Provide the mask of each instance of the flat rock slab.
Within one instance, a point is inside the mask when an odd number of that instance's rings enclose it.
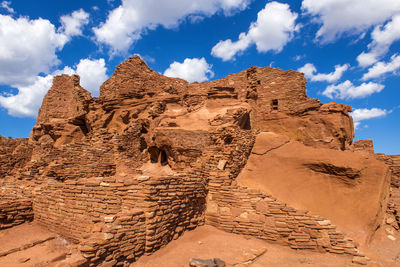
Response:
[[[276,149],[286,144],[290,141],[289,137],[288,137],[284,135],[280,135],[270,132],[261,132],[257,137],[254,145],[252,150],[252,154],[261,155],[263,155],[267,153],[272,150]]]
[[[48,240],[56,238],[55,234],[50,232],[46,229],[42,227],[35,223],[27,223],[20,225],[0,231],[0,255],[8,251],[13,250],[17,251],[22,249],[31,247]]]
[[[65,240],[50,232],[46,229],[35,223],[26,223],[15,227],[0,231],[0,266],[53,266],[49,263],[54,263],[65,258],[68,251],[67,246],[68,244]]]

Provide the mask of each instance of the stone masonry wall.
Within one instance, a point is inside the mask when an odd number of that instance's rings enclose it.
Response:
[[[33,219],[32,201],[27,198],[22,198],[17,195],[15,191],[9,188],[1,186],[0,191],[0,230],[12,227],[21,224],[25,222],[32,221]]]
[[[373,154],[374,154],[374,150],[373,141],[372,139],[366,139],[364,140],[360,140],[354,141],[354,151],[357,152],[367,152]]]
[[[12,175],[18,168],[22,168],[30,159],[31,154],[32,150],[28,145],[28,139],[19,138],[17,139],[8,139],[0,140],[0,179],[8,175]]]
[[[79,248],[86,259],[94,265],[104,261],[131,261],[145,253],[151,253],[175,239],[187,229],[192,229],[204,222],[205,199],[206,195],[205,184],[199,174],[181,174],[164,177],[152,177],[143,175],[135,179],[117,179],[109,177],[103,177],[62,182],[49,182],[41,187],[36,188],[34,195],[34,205],[35,219],[50,229],[80,244]]]
[[[376,154],[376,157],[386,163],[389,167],[392,173],[390,193],[389,197],[387,213],[387,218],[386,223],[390,225],[399,232],[400,230],[400,155],[394,155]]]
[[[210,183],[207,201],[206,223],[213,226],[226,231],[238,234],[255,236],[255,237],[288,245],[292,248],[297,249],[309,249],[340,254],[358,255],[359,253],[354,243],[351,239],[347,239],[342,233],[336,230],[336,226],[332,225],[330,221],[318,216],[309,215],[308,211],[297,210],[279,201],[274,197],[260,193],[235,185],[222,185],[230,182],[222,172],[218,178],[218,176]]]
[[[245,235],[250,235],[259,238],[288,245],[295,249],[309,249],[340,254],[359,255],[359,251],[353,241],[337,230],[335,225],[332,225],[330,221],[318,216],[311,216],[308,211],[298,210],[283,203],[272,196],[257,192],[238,185],[234,181],[244,164],[240,158],[244,156],[247,159],[254,143],[253,138],[250,131],[238,130],[229,133],[233,142],[224,145],[223,150],[218,142],[206,152],[209,156],[205,168],[209,176],[206,216],[205,214],[206,223],[225,231]],[[215,134],[218,140],[224,140],[227,130]]]

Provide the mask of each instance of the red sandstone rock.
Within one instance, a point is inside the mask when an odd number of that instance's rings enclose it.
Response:
[[[343,229],[352,234],[356,226],[364,231],[361,236],[353,235],[356,240],[363,242],[371,236],[383,217],[388,195],[389,174],[385,165],[376,161],[373,155],[365,156],[352,152],[354,132],[350,106],[334,103],[322,104],[318,99],[310,99],[306,94],[306,81],[303,74],[269,67],[254,67],[218,80],[201,83],[189,83],[181,79],[166,77],[150,69],[143,60],[136,55],[118,66],[113,76],[100,87],[100,98],[91,98],[90,93],[79,86],[79,76],[56,76],[53,85],[45,97],[29,140],[16,141],[0,140],[0,164],[0,178],[5,181],[0,193],[6,204],[19,198],[28,197],[34,202],[24,210],[11,209],[0,213],[0,227],[5,225],[1,219],[12,212],[18,220],[6,220],[7,224],[20,223],[31,218],[32,206],[35,220],[79,245],[69,262],[78,266],[87,262],[93,265],[110,264],[135,261],[144,254],[151,254],[189,230],[206,223],[226,231],[286,244],[295,249],[309,249],[339,254],[360,255],[355,242],[339,230]],[[247,184],[240,178],[235,181],[241,171],[254,181]],[[395,197],[390,197],[391,217],[397,210]],[[255,156],[267,159],[261,166],[252,164]],[[385,162],[393,162],[392,158],[383,157]]]
[[[256,189],[274,196],[295,208],[307,210],[331,220],[339,229],[348,234],[355,240],[362,244],[367,243],[383,220],[385,212],[382,208],[387,206],[387,197],[389,193],[390,173],[388,168],[373,157],[362,156],[353,152],[311,148],[294,141],[287,141],[277,134],[263,132],[258,135],[251,155],[245,167],[237,179],[241,185]],[[258,152],[262,146],[269,149],[264,153]]]

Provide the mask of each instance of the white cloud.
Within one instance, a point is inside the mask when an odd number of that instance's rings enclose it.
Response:
[[[383,25],[376,26],[374,30],[371,35],[372,41],[368,46],[370,50],[368,53],[364,52],[360,54],[357,58],[357,60],[360,66],[365,67],[373,64],[376,62],[389,51],[390,46],[396,41],[400,39],[400,14],[393,17],[392,20],[387,23],[383,27]]]
[[[62,49],[68,39],[66,35],[61,33],[57,33],[55,27],[47,20],[42,19],[32,20],[25,18],[14,19],[10,16],[0,15],[0,83],[14,85],[16,84],[24,86],[32,84],[36,81],[36,75],[41,72],[48,73],[52,67],[60,63],[55,51]]]
[[[99,89],[101,85],[108,77],[106,73],[107,70],[105,66],[105,62],[103,58],[96,60],[82,59],[76,67],[76,74],[80,75],[81,81],[81,86],[90,92],[91,92],[92,96],[99,96]]]
[[[62,30],[66,35],[71,36],[82,35],[82,30],[83,26],[88,24],[89,20],[89,14],[87,13],[82,9],[75,11],[70,15],[65,15],[60,17],[60,19],[62,26]]]
[[[214,76],[214,74],[211,70],[212,66],[206,62],[205,57],[201,58],[186,58],[183,63],[173,62],[169,67],[164,73],[165,76],[172,77],[181,78],[186,80],[189,82],[195,82],[193,81],[201,82],[205,81]]]
[[[298,69],[299,72],[303,72],[305,74],[306,78],[310,79],[312,81],[318,81],[335,82],[339,80],[342,76],[345,71],[349,68],[349,64],[340,65],[336,65],[335,67],[335,71],[327,74],[317,73],[316,74],[317,70],[313,64],[309,63],[307,63],[302,67]]]
[[[106,22],[93,29],[97,41],[105,44],[111,47],[111,53],[126,52],[132,44],[144,34],[146,30],[153,30],[161,25],[166,28],[174,28],[191,15],[202,16],[210,16],[222,10],[226,15],[230,15],[232,12],[245,9],[251,0],[165,0],[161,1],[157,0],[122,0],[122,4],[109,13]]]
[[[367,80],[373,78],[377,78],[385,74],[390,72],[391,73],[395,72],[400,69],[400,55],[399,55],[394,54],[391,58],[390,62],[379,62],[375,64],[375,65],[368,69],[368,72],[363,75],[362,80]]]
[[[384,109],[375,108],[369,109],[364,108],[360,109],[355,109],[349,114],[353,117],[354,125],[356,129],[360,126],[361,122],[361,121],[370,119],[377,118],[385,116],[390,112]]]
[[[363,52],[358,56],[357,55],[357,60],[359,64],[359,66],[364,67],[366,67],[373,64],[378,61],[378,56],[376,53],[372,52],[367,53]]]
[[[374,93],[378,93],[384,89],[384,85],[379,84],[371,82],[367,83],[363,83],[358,86],[353,85],[353,83],[348,80],[337,85],[332,85],[328,86],[322,94],[328,98],[349,99],[363,98],[368,96]]]
[[[265,8],[258,12],[257,22],[252,22],[247,33],[240,33],[238,41],[232,42],[231,38],[224,41],[219,41],[212,49],[211,53],[213,56],[221,58],[224,62],[233,59],[236,54],[245,51],[250,45],[255,44],[258,51],[263,52],[271,51],[280,52],[283,48],[292,38],[295,31],[299,28],[295,23],[298,16],[297,13],[291,12],[289,5],[276,2],[271,2],[266,4]]]
[[[212,49],[211,53],[213,56],[221,58],[223,61],[227,61],[233,59],[236,54],[245,50],[249,47],[251,43],[251,39],[244,33],[240,33],[238,41],[234,42],[233,43],[231,39],[228,39],[224,41],[219,41]]]
[[[0,5],[0,7],[6,10],[10,13],[15,13],[14,9],[10,7],[11,3],[11,1],[2,1]]]
[[[49,21],[41,18],[34,20],[25,17],[21,17],[16,19],[10,16],[0,14],[0,84],[6,84],[15,87],[22,87],[31,85],[37,81],[36,76],[40,73],[48,74],[52,69],[60,63],[56,53],[62,49],[66,43],[70,41],[73,36],[81,33],[81,28],[83,24],[87,23],[87,14],[82,10],[73,12],[71,16],[68,15],[61,17],[62,26],[58,29]]]
[[[52,75],[48,75],[44,77],[37,76],[33,83],[30,85],[18,87],[18,94],[14,95],[2,96],[0,94],[0,106],[8,110],[8,114],[13,116],[20,117],[36,117],[38,110],[40,107],[43,98],[46,93],[50,88],[52,83],[53,77]]]
[[[297,55],[293,57],[294,62],[295,61],[299,61],[304,58],[305,58],[305,57],[304,53],[303,55]]]
[[[83,59],[78,63],[74,69],[67,66],[62,70],[58,70],[44,77],[40,76],[36,76],[32,84],[18,87],[18,93],[15,95],[8,94],[1,96],[0,94],[0,106],[8,110],[8,114],[19,117],[36,117],[44,96],[51,87],[53,78],[55,75],[66,74],[70,75],[74,74],[78,74],[81,78],[80,82],[81,86],[91,92],[93,96],[99,96],[99,87],[107,78],[105,64],[105,62],[103,58],[97,60]]]
[[[316,20],[318,22],[322,24],[316,35],[316,37],[321,39],[324,42],[330,42],[344,34],[359,34],[368,29],[372,26],[383,23],[394,15],[400,12],[400,1],[396,0],[322,0],[303,0],[302,5],[302,10],[306,13],[312,15]]]

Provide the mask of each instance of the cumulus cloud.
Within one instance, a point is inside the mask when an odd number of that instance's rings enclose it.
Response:
[[[317,69],[316,68],[313,64],[309,63],[307,63],[302,67],[298,69],[299,72],[303,72],[305,74],[306,78],[310,79],[312,81],[318,81],[335,82],[339,80],[342,76],[345,71],[349,68],[349,64],[340,65],[336,65],[335,67],[335,71],[327,74],[319,73],[317,73]]]
[[[7,84],[18,84],[24,86],[32,84],[36,81],[36,75],[41,72],[48,73],[52,67],[60,63],[55,52],[63,48],[69,38],[64,34],[57,32],[53,24],[48,21],[43,19],[31,20],[27,18],[22,18],[14,19],[10,16],[0,15],[0,49],[0,83]]]
[[[80,82],[82,87],[83,87],[92,93],[92,96],[99,96],[99,87],[107,78],[105,64],[105,62],[103,58],[97,60],[83,59],[73,68],[67,66],[62,70],[58,70],[46,76],[36,76],[32,84],[17,87],[18,93],[14,95],[10,94],[0,95],[0,106],[8,110],[8,114],[17,117],[36,117],[44,96],[51,87],[53,78],[55,75],[66,74],[70,75],[74,74],[78,74],[81,78]]]
[[[399,70],[400,68],[400,55],[399,55],[394,54],[391,58],[389,62],[379,62],[375,64],[370,68],[369,67],[368,72],[363,75],[362,80],[367,80],[373,78],[378,78],[387,73],[393,73]]]
[[[350,114],[353,118],[354,124],[356,129],[358,128],[361,122],[361,121],[370,119],[382,117],[386,116],[389,112],[387,110],[378,108],[366,109],[368,108],[363,108],[361,109],[354,109]]]
[[[363,98],[368,96],[374,93],[378,93],[384,89],[384,85],[371,82],[367,83],[363,83],[357,87],[353,83],[346,79],[346,81],[337,85],[332,85],[328,86],[322,94],[327,97],[333,99],[331,98],[346,99],[352,99]]]
[[[62,26],[61,30],[68,36],[71,36],[82,35],[82,30],[83,26],[88,24],[89,20],[89,14],[87,13],[82,9],[75,11],[71,13],[73,14],[61,16],[60,19]]]
[[[172,28],[176,27],[189,16],[193,15],[205,17],[210,16],[220,11],[224,12],[225,15],[229,15],[233,12],[245,9],[251,0],[165,0],[161,1],[155,0],[122,0],[122,4],[109,13],[106,21],[97,27],[93,28],[95,34],[96,40],[109,46],[112,53],[126,52],[133,43],[140,38],[148,30],[154,30],[160,25],[166,28]]]
[[[258,51],[263,52],[271,51],[280,52],[283,48],[292,38],[295,31],[299,28],[295,22],[298,16],[296,12],[291,12],[289,5],[276,2],[271,2],[266,4],[265,8],[258,12],[257,21],[252,23],[251,24],[247,33],[241,33],[237,41],[233,41],[230,39],[223,41],[219,41],[212,49],[211,53],[213,56],[221,58],[224,62],[233,59],[235,55],[246,50],[250,45],[255,44]]]
[[[102,57],[101,59],[95,60],[86,59],[82,59],[76,67],[76,74],[80,75],[81,81],[81,86],[90,92],[91,92],[92,96],[99,96],[99,89],[101,85],[108,77],[106,73],[107,70],[105,66],[105,61]]]
[[[186,80],[189,82],[202,82],[208,80],[214,76],[214,74],[211,69],[213,66],[207,63],[204,57],[202,58],[186,58],[183,63],[173,62],[169,67],[164,73],[165,76],[172,77],[181,78]]]
[[[10,7],[11,3],[11,1],[2,1],[0,5],[0,7],[6,10],[7,10],[7,12],[11,13],[15,13],[14,9]]]
[[[359,34],[375,25],[383,23],[389,19],[395,14],[400,12],[400,1],[396,0],[323,0],[303,0],[302,5],[302,10],[306,13],[314,17],[316,21],[322,25],[315,36],[323,42],[330,42],[341,36],[343,34]]]
[[[34,20],[25,17],[15,18],[5,15],[0,15],[0,84],[4,84],[21,87],[31,85],[38,79],[36,77],[38,73],[49,73],[51,69],[60,63],[56,53],[62,49],[66,43],[70,41],[73,36],[80,34],[81,26],[87,22],[87,14],[81,10],[68,15],[61,17],[62,26],[58,29],[49,21],[41,18]]]
[[[400,13],[392,18],[392,20],[387,23],[383,26],[383,25],[376,26],[373,31],[371,35],[372,41],[368,46],[370,51],[368,52],[363,52],[356,58],[360,66],[365,67],[373,64],[376,62],[389,51],[390,46],[396,41],[400,39]]]
[[[37,76],[32,84],[26,86],[22,86],[18,88],[18,94],[12,95],[0,96],[0,106],[8,110],[8,114],[12,116],[21,117],[35,117],[41,104],[43,98],[46,93],[51,86],[53,78],[52,74],[44,77]]]

